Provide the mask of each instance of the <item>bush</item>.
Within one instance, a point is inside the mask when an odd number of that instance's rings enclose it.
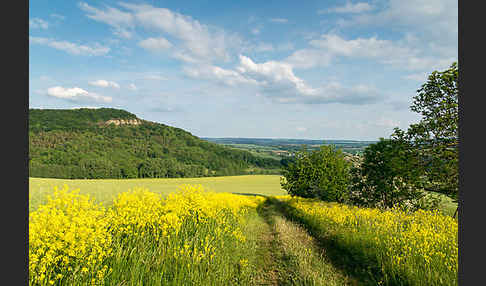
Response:
[[[343,202],[350,182],[350,170],[351,164],[345,160],[342,151],[337,149],[333,146],[321,146],[319,150],[316,150],[309,153],[305,148],[301,151],[297,152],[295,162],[291,162],[284,170],[281,185],[290,195],[311,198],[318,198],[324,201],[332,201]]]

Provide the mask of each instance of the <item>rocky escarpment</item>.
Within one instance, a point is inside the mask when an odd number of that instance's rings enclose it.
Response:
[[[111,119],[105,122],[106,126],[107,125],[113,124],[117,126],[124,125],[138,125],[142,124],[141,120],[137,119]]]

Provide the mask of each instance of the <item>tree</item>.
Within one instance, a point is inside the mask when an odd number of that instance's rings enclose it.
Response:
[[[290,163],[283,171],[284,178],[281,179],[281,185],[290,195],[311,198],[318,198],[325,201],[333,201],[342,202],[344,201],[347,188],[350,182],[350,164],[344,158],[342,151],[337,149],[333,146],[321,146],[319,150],[308,152],[305,147],[301,151],[297,152],[295,161]]]
[[[414,98],[411,106],[411,110],[422,115],[422,118],[419,123],[410,125],[406,133],[396,128],[393,136],[397,138],[402,132],[410,144],[414,148],[419,152],[422,158],[420,166],[426,179],[425,189],[447,195],[457,202],[458,196],[458,104],[458,68],[457,63],[453,63],[447,70],[441,72],[435,71],[429,76],[427,82],[423,84]]]
[[[419,166],[419,153],[414,149],[410,148],[409,143],[402,137],[395,139],[388,139],[380,138],[379,142],[369,145],[364,151],[364,157],[360,167],[352,170],[353,175],[352,186],[350,189],[349,201],[354,204],[369,207],[391,208],[397,206],[406,207],[413,210],[424,207],[425,194],[422,189],[422,171],[416,166]]]

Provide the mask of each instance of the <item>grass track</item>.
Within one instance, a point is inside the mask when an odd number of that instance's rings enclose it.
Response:
[[[262,266],[253,285],[356,285],[354,281],[345,276],[330,263],[325,254],[310,235],[300,226],[286,219],[282,214],[274,199],[269,199],[257,209],[258,213],[267,226],[261,228],[259,244],[259,251],[261,258]]]

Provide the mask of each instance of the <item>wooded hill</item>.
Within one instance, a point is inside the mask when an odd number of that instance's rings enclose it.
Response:
[[[182,129],[140,119],[135,115],[123,110],[108,108],[91,109],[82,108],[78,109],[29,109],[29,177],[67,178],[140,178],[177,177],[192,177],[268,173],[276,173],[281,166],[280,160],[256,156],[247,151],[233,149],[203,140]]]

